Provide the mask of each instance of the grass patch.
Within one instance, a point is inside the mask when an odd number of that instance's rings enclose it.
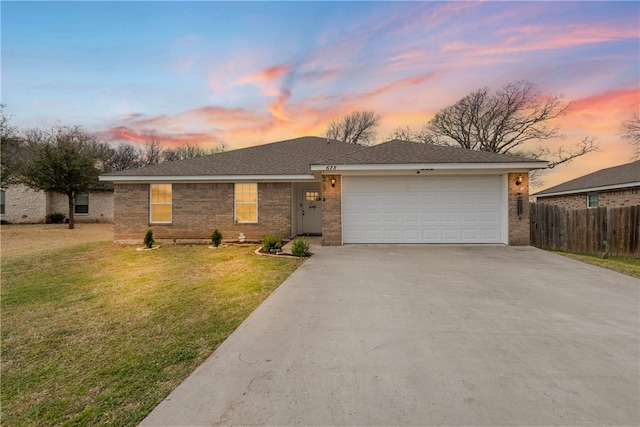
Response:
[[[629,257],[611,256],[607,259],[603,259],[594,254],[579,254],[560,251],[553,251],[554,253],[587,263],[601,267],[627,275],[638,278],[640,278],[640,257]]]
[[[285,279],[303,262],[299,259],[254,256],[252,246],[233,246],[211,250],[203,246],[166,246],[157,251],[139,252],[132,247],[115,245],[109,242],[89,242],[47,252],[14,255],[2,261],[1,281],[2,337],[2,425],[133,425],[139,422],[191,372]],[[10,245],[3,241],[3,252]]]

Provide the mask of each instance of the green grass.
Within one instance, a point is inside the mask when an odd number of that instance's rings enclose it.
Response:
[[[552,251],[558,254],[574,259],[587,263],[601,267],[637,278],[640,278],[640,257],[627,257],[611,256],[607,259],[603,259],[596,255],[588,254],[579,254],[560,251]]]
[[[132,248],[101,242],[80,244],[67,249],[44,253],[3,258],[1,277],[2,342],[1,391],[3,426],[55,425],[136,425],[224,340],[302,261],[298,259],[254,256],[255,247],[233,246],[211,250],[204,246],[166,246],[158,250],[139,252]]]

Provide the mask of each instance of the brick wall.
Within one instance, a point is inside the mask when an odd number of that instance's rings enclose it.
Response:
[[[149,227],[149,184],[114,184],[114,241],[119,242],[128,243],[141,242],[145,232]]]
[[[341,221],[342,217],[341,204],[341,175],[326,176],[321,188],[323,200],[322,223],[322,246],[338,246],[342,244],[342,226]],[[332,177],[336,179],[335,187],[330,186]]]
[[[113,222],[114,218],[114,195],[112,191],[95,191],[89,193],[89,214],[74,214],[74,218],[75,222],[82,223]],[[68,218],[68,199],[66,195],[58,193],[47,193],[48,201],[47,214],[57,212],[61,212]]]
[[[620,207],[640,205],[640,188],[627,189],[603,191],[598,192],[598,207]],[[577,194],[553,196],[546,197],[542,196],[537,198],[536,203],[550,204],[563,207],[566,209],[583,209],[587,207],[587,195],[592,193]]]
[[[527,173],[509,173],[507,185],[508,187],[508,244],[515,246],[526,246],[530,244],[530,237],[529,204],[528,200],[529,196],[529,178]],[[516,181],[519,175],[523,176],[523,181],[521,185],[517,186]],[[521,199],[522,213],[518,215],[518,199]]]
[[[35,190],[23,185],[10,185],[5,190],[5,214],[0,217],[11,223],[44,223],[46,214],[46,192]]]
[[[283,239],[291,238],[291,183],[258,183],[258,223],[234,223],[234,183],[174,183],[172,187],[172,224],[149,224],[149,184],[116,184],[115,189],[114,207],[115,215],[114,238],[115,242],[134,243],[141,241],[147,229],[153,229],[155,239],[172,241],[175,237],[177,242],[209,241],[212,231],[217,228],[223,235],[224,240],[237,240],[240,233],[244,234],[247,240],[261,240],[265,234],[274,234]]]

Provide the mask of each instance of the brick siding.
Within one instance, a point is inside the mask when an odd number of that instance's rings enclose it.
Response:
[[[267,234],[274,234],[283,239],[291,238],[291,183],[258,183],[258,223],[234,223],[234,183],[173,183],[172,188],[172,224],[150,224],[149,219],[149,184],[116,184],[114,201],[115,213],[114,240],[123,243],[135,243],[141,241],[147,229],[153,229],[155,239],[181,242],[208,241],[214,229],[218,229],[222,233],[224,240],[237,240],[240,233],[243,233],[248,241],[259,241]]]
[[[527,173],[509,173],[507,178],[508,194],[508,244],[515,246],[528,246],[530,243],[530,232],[529,209],[529,178]],[[521,185],[517,187],[516,182],[519,175],[523,176],[523,181]],[[521,199],[522,212],[519,216],[518,212],[518,199]]]
[[[88,214],[74,214],[74,220],[78,223],[88,223],[113,222],[114,218],[114,196],[112,191],[95,191],[89,193],[89,210]],[[60,193],[48,193],[47,214],[58,212],[63,213],[67,218],[69,209],[68,204],[68,197]]]
[[[333,175],[331,176],[326,176],[321,188],[323,200],[322,223],[322,246],[337,246],[342,245],[342,225],[341,221],[342,217],[341,202],[341,175]],[[336,179],[335,187],[330,186],[332,177]]]
[[[5,220],[11,223],[44,223],[47,209],[46,194],[44,191],[34,190],[24,185],[10,185],[5,190],[5,214],[1,215],[1,219]]]
[[[610,208],[640,205],[640,188],[631,188],[627,189],[600,191],[598,193],[598,206]],[[582,209],[587,208],[587,200],[588,194],[592,194],[597,192],[573,194],[553,196],[541,196],[536,198],[536,203],[550,204],[563,207],[566,209]]]

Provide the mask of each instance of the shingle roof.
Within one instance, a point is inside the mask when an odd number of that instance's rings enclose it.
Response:
[[[311,165],[336,164],[361,164],[365,165],[384,164],[479,163],[524,163],[539,162],[542,168],[545,162],[525,158],[495,153],[491,153],[396,140],[369,147],[350,144],[319,137],[308,136],[200,157],[111,173],[102,176],[105,181],[112,177],[177,177],[240,176],[311,175]]]
[[[541,196],[559,193],[577,192],[601,187],[616,186],[627,184],[636,184],[640,183],[640,160],[630,163],[614,167],[603,169],[566,182],[533,194],[533,196]]]
[[[136,177],[181,176],[214,176],[237,175],[296,175],[311,174],[310,164],[321,161],[326,158],[334,157],[363,150],[362,146],[350,144],[324,138],[307,136],[299,138],[230,151],[186,160],[169,162],[142,168],[130,169],[105,175],[105,177],[126,176]]]
[[[522,163],[540,162],[542,168],[546,162],[526,158],[496,153],[484,152],[453,147],[435,145],[404,141],[398,139],[330,159],[330,163],[345,165],[356,164],[370,165],[375,164],[419,164],[452,163]]]

